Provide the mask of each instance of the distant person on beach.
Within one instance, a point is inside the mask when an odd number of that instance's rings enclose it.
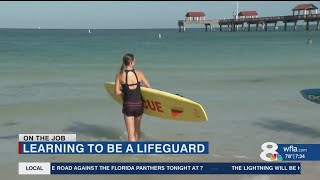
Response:
[[[128,135],[128,141],[132,142],[140,140],[141,132],[140,126],[143,113],[144,109],[141,92],[141,82],[148,88],[150,88],[150,84],[142,72],[134,69],[135,59],[133,54],[128,53],[123,56],[123,61],[120,70],[116,75],[115,82],[115,93],[122,96],[123,100],[123,104],[122,113],[124,114],[124,118]]]

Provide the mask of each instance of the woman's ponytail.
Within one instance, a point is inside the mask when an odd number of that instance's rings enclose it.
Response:
[[[127,55],[126,53],[123,57],[123,62],[120,68],[120,75],[122,73],[125,67],[126,65],[127,67],[130,63],[130,62],[134,61],[134,55],[129,53]]]
[[[124,64],[122,64],[120,68],[120,73],[121,75],[124,69]]]

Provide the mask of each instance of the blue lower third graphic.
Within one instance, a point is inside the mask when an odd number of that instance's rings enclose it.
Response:
[[[277,150],[278,154],[282,156],[283,161],[319,161],[320,159],[320,144],[278,144],[278,148]]]
[[[206,163],[161,163],[55,163],[51,163],[51,174],[301,174],[301,163]]]
[[[19,142],[18,146],[20,154],[209,154],[209,142]]]

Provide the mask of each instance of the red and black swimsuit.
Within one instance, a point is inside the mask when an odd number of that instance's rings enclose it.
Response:
[[[141,84],[138,80],[138,78],[134,70],[135,69],[131,70],[125,70],[125,73],[126,79],[124,84],[121,84],[122,88],[123,96],[123,106],[122,113],[123,113],[127,116],[132,116],[137,117],[142,115],[143,113],[143,104],[141,92],[140,86],[141,88]],[[127,81],[128,75],[127,77],[129,71],[133,72],[137,80],[137,83],[132,84],[128,84]],[[129,86],[135,86],[136,84],[136,88],[134,89],[130,89]]]

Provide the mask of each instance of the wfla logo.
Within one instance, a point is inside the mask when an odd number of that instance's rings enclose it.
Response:
[[[278,149],[278,145],[276,143],[272,142],[267,142],[263,144],[262,143],[261,148],[264,151],[260,154],[260,158],[265,161],[282,161],[283,159],[281,155],[276,151]]]

